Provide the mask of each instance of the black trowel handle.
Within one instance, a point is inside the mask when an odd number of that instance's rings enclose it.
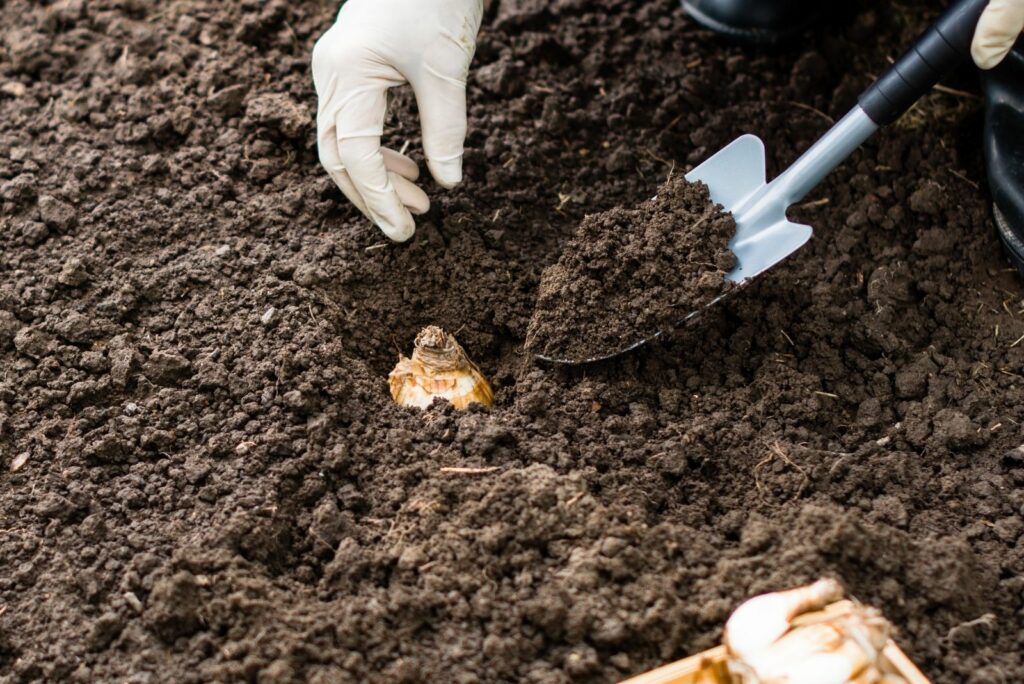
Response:
[[[968,59],[972,40],[979,19],[989,0],[959,0],[946,10],[903,56],[885,71],[878,80],[859,97],[859,105],[877,125],[884,126],[896,120],[937,83],[939,79]]]

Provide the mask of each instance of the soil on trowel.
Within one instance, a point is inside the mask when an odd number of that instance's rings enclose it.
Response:
[[[523,349],[543,270],[564,254],[587,214],[634,206],[745,131],[765,139],[770,177],[790,163],[855,103],[858,94],[942,8],[940,1],[842,3],[849,13],[773,53],[728,44],[686,19],[677,0],[499,0],[486,18],[469,81],[465,185],[447,193],[424,179],[433,204],[408,244],[393,245],[348,204],[318,163],[309,61],[312,46],[335,18],[339,3],[320,0],[6,0],[0,14],[0,683],[425,682],[545,684],[610,683],[717,644],[728,613],[748,596],[831,575],[894,622],[898,643],[938,684],[1024,681],[1020,624],[1024,593],[1024,287],[999,250],[985,177],[976,74],[968,71],[873,137],[790,214],[816,232],[803,251],[701,314],[700,320],[620,358],[577,368],[536,365]],[[426,324],[450,330],[495,386],[493,408],[404,410],[390,399],[386,374]],[[422,146],[414,97],[405,88],[394,91],[383,138],[417,156]]]
[[[672,328],[725,292],[730,284],[723,277],[737,262],[727,243],[735,232],[735,222],[710,200],[707,187],[675,176],[659,187],[657,196],[634,209],[618,208],[586,217],[556,263],[546,269],[541,276],[536,309],[527,330],[525,349],[548,358],[578,360],[603,358]]]

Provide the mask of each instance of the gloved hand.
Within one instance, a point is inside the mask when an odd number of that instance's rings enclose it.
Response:
[[[982,69],[990,69],[998,65],[1005,58],[1024,29],[1024,0],[991,0],[981,16],[973,39],[971,51],[974,62]]]
[[[336,22],[314,47],[312,62],[314,83],[319,98],[317,119],[319,160],[345,195],[392,240],[403,242],[412,236],[416,228],[410,212],[420,214],[429,210],[429,198],[414,182],[418,176],[417,164],[401,153],[380,147],[387,105],[386,89],[406,83],[412,84],[420,114],[426,160],[433,177],[442,187],[451,188],[461,182],[463,149],[467,129],[465,84],[483,14],[484,0],[349,0],[341,8]]]

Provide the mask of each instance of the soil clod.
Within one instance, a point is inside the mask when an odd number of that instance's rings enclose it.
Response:
[[[547,268],[541,278],[537,306],[527,332],[526,349],[548,358],[584,360],[606,357],[671,328],[728,290],[731,284],[723,277],[737,262],[727,243],[735,232],[735,223],[719,206],[712,203],[706,186],[679,178],[669,179],[660,187],[657,196],[634,209],[619,208],[586,217],[556,264]]]

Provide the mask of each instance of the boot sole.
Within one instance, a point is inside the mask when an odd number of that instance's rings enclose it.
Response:
[[[1007,254],[1013,264],[1023,277],[1024,275],[1024,241],[1010,227],[1004,216],[994,204],[993,209],[996,227]]]

